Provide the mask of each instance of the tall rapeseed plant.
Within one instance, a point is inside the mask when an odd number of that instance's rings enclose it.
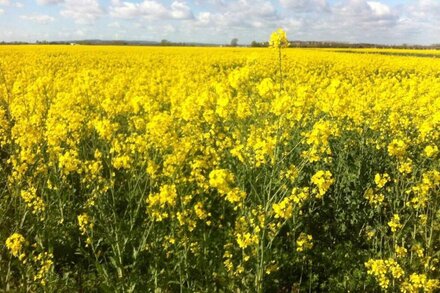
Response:
[[[287,38],[286,33],[282,28],[280,28],[271,34],[269,42],[269,47],[274,49],[278,51],[279,68],[280,78],[280,92],[281,90],[283,85],[282,66],[282,49],[285,48],[289,47],[290,43],[289,43]]]

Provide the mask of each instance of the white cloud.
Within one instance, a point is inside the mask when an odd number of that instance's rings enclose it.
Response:
[[[47,5],[58,4],[64,2],[64,0],[37,0],[37,3],[40,5]]]
[[[256,0],[252,1],[248,0],[240,0],[226,3],[222,3],[218,6],[217,12],[204,11],[199,13],[196,18],[195,26],[205,27],[209,25],[219,30],[251,28],[256,28],[254,29],[265,27],[270,29],[276,27],[276,23],[281,19],[275,8],[270,1],[260,0]]]
[[[123,18],[128,19],[132,18],[141,17],[149,19],[192,19],[193,15],[191,9],[186,2],[180,1],[174,1],[169,7],[159,2],[151,0],[145,0],[141,3],[123,2],[117,0],[113,0],[110,9],[110,15],[117,18]]]
[[[34,0],[0,0],[0,14],[7,14],[11,9],[11,17],[19,18],[14,10],[21,7],[24,2],[29,10],[38,13],[20,17],[22,19],[39,23],[50,23],[54,21],[49,11],[58,11],[63,18],[57,18],[57,31],[52,37],[65,39],[83,37],[91,38],[102,35],[110,38],[117,34],[122,39],[136,38],[154,40],[167,39],[173,41],[191,41],[227,43],[233,38],[238,38],[242,44],[253,40],[266,41],[272,31],[279,27],[286,29],[290,40],[327,40],[355,42],[388,43],[398,44],[403,43],[440,43],[440,0],[407,0],[403,1],[391,0]],[[4,30],[15,31],[10,39],[24,38],[26,35],[42,37],[42,32],[38,28],[22,31],[11,24],[10,28],[6,26],[0,34],[5,34]],[[73,20],[76,24],[90,24],[101,18],[103,26],[72,26],[65,18]],[[59,31],[64,31],[68,38],[57,35]]]
[[[109,23],[108,26],[108,27],[113,28],[121,28],[121,26],[119,22],[111,22],[113,23]]]
[[[84,37],[86,34],[83,30],[79,29],[75,31],[74,35],[80,37]]]
[[[4,6],[8,6],[17,8],[21,8],[24,7],[23,3],[19,2],[14,2],[10,0],[0,0],[0,5]]]
[[[13,7],[18,8],[22,8],[24,7],[23,3],[19,2],[14,2],[10,0],[0,0],[0,5],[5,6]]]
[[[266,0],[204,0],[206,1],[199,0],[194,4],[198,6],[198,11],[192,20],[179,23],[176,27],[176,31],[166,38],[174,41],[191,42],[189,41],[219,43],[229,43],[232,38],[239,38],[239,43],[244,44],[253,40],[265,40],[271,32],[281,25],[282,18],[272,1]],[[160,27],[156,27],[157,35],[161,34]]]
[[[312,0],[308,1],[300,0],[280,0],[286,9],[280,22],[281,27],[287,28],[289,37],[293,40],[341,41],[348,42],[396,43],[397,38],[396,35],[399,31],[399,24],[401,17],[400,5],[387,5],[384,0],[350,0],[330,1]]]
[[[23,19],[41,24],[47,24],[52,22],[56,19],[48,15],[23,15],[19,17]]]
[[[374,14],[374,15],[378,16],[382,16],[391,15],[392,13],[390,7],[380,2],[374,1],[367,1],[368,6],[370,7]]]
[[[316,11],[323,10],[328,8],[328,5],[327,0],[280,0],[280,4],[284,7],[296,11]]]
[[[349,27],[353,29],[365,29],[372,30],[374,25],[374,30],[381,29],[392,28],[397,24],[399,17],[397,13],[389,6],[377,1],[353,0],[349,0],[340,5],[335,5],[332,10],[334,24],[333,22],[332,25],[340,25],[340,27]]]
[[[207,25],[208,24],[212,21],[212,14],[209,12],[202,12],[198,14],[196,18],[198,23],[199,24],[203,26]]]
[[[226,6],[226,9],[233,14],[255,18],[261,18],[265,19],[272,18],[276,17],[276,9],[270,1],[260,0],[253,0],[255,1],[247,0],[238,0],[240,1],[232,2]]]
[[[440,1],[432,0],[420,0],[416,1],[411,5],[405,7],[405,12],[409,17],[414,19],[427,21],[432,19],[436,20],[440,20],[438,16],[439,16],[440,12]]]
[[[401,16],[399,19],[398,29],[396,33],[396,37],[401,39],[406,43],[423,43],[425,44],[440,43],[440,18],[438,17],[440,14],[440,1],[434,0],[415,0],[407,5],[401,5]]]
[[[73,19],[77,24],[89,24],[95,22],[98,18],[104,14],[104,12],[98,1],[99,0],[65,0],[64,6],[60,13],[62,16]]]
[[[423,12],[430,13],[440,12],[440,2],[436,0],[419,0],[417,1],[416,2],[416,6],[417,4],[419,10]]]
[[[176,32],[176,28],[172,25],[168,24],[161,28],[161,32],[165,34],[168,34]]]
[[[110,8],[110,15],[119,18],[126,18],[126,19],[144,16],[152,16],[161,17],[166,14],[166,8],[161,4],[157,2],[153,1],[144,1],[140,3],[125,2],[113,1],[113,5]]]
[[[170,14],[172,18],[177,19],[189,19],[193,18],[193,15],[191,9],[185,2],[175,1],[171,4]]]

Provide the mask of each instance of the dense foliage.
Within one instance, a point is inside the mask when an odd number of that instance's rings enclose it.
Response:
[[[282,41],[274,39],[275,49],[97,47],[65,46],[13,46],[0,49],[0,290],[41,291],[176,292],[250,291],[269,292],[325,291],[372,291],[433,292],[440,288],[440,156],[440,60],[436,58],[380,55],[369,49],[361,54],[310,49],[282,49]]]

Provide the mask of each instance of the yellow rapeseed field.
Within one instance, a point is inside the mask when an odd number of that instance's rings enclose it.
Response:
[[[272,48],[183,48],[84,46],[0,46],[0,290],[39,292],[287,292],[312,291],[337,292],[383,291],[400,292],[438,292],[440,288],[440,60],[438,51],[284,49],[288,44],[281,39],[271,39]]]

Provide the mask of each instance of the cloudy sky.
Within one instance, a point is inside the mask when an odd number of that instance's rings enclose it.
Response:
[[[388,44],[425,44],[440,43],[440,0],[266,0],[82,0],[0,0],[0,41],[70,40],[75,39],[148,40],[159,40],[229,43],[232,38],[238,38],[240,44],[249,44],[252,40],[261,41],[267,40],[271,32],[280,26],[287,31],[290,40],[307,40],[357,42],[370,42]]]

